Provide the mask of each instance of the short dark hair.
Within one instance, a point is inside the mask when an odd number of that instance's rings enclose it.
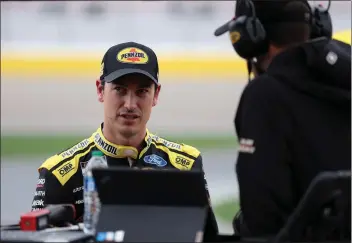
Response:
[[[269,42],[279,47],[285,47],[304,42],[309,39],[311,30],[310,23],[302,22],[278,22],[274,23],[268,23],[264,25],[267,35]],[[303,2],[297,1],[293,1],[286,4],[284,8],[286,11],[290,11],[294,12],[295,11],[300,12],[304,11],[309,13],[310,11],[309,6]]]

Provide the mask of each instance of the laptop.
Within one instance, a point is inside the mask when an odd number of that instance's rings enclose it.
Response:
[[[123,242],[201,242],[208,208],[208,200],[204,182],[204,176],[202,171],[158,170],[140,170],[128,168],[112,167],[108,168],[97,168],[93,170],[93,174],[102,205],[96,232],[96,241],[107,241],[111,240]]]

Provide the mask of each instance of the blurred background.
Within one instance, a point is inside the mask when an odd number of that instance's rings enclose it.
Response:
[[[217,38],[212,35],[216,28],[233,17],[235,1],[120,1],[116,2],[94,1],[81,2],[67,1],[55,1],[49,2],[1,2],[1,188],[1,223],[12,223],[18,220],[20,214],[29,210],[34,193],[37,176],[36,168],[50,155],[74,144],[95,131],[102,120],[102,106],[97,101],[94,81],[99,75],[101,57],[110,46],[121,42],[134,41],[150,46],[158,55],[160,66],[160,78],[162,85],[159,104],[155,107],[149,124],[149,130],[159,135],[196,146],[203,152],[204,165],[216,214],[222,232],[231,232],[230,221],[237,209],[236,199],[238,191],[234,168],[236,157],[236,140],[233,125],[233,120],[240,94],[247,80],[245,66],[233,50],[227,34]],[[351,43],[351,1],[333,1],[330,11],[333,19],[334,32],[338,38]],[[326,6],[328,1],[315,1]]]

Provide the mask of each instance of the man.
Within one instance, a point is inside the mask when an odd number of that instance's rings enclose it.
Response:
[[[234,122],[240,145],[236,168],[239,186],[241,213],[237,214],[234,221],[235,232],[245,236],[260,236],[275,235],[286,222],[313,179],[321,171],[351,170],[351,79],[351,45],[327,38],[310,39],[312,35],[311,9],[306,1],[291,1],[287,0],[273,1],[259,1],[238,0],[236,7],[236,20],[243,21],[242,16],[253,17],[251,6],[255,8],[256,16],[262,24],[266,33],[261,48],[244,50],[238,44],[245,35],[235,23],[222,26],[216,33],[225,32],[232,28],[238,34],[230,33],[232,41],[240,56],[246,59],[250,66],[256,69],[256,77],[247,84],[241,96]],[[346,226],[345,234],[350,236],[350,226]]]
[[[48,204],[70,203],[75,205],[77,213],[77,222],[81,221],[83,213],[83,171],[87,162],[91,157],[92,151],[99,150],[105,154],[109,166],[121,166],[145,169],[203,170],[202,157],[199,150],[188,145],[171,142],[152,134],[146,127],[153,107],[157,104],[161,86],[158,79],[159,70],[157,57],[153,50],[146,46],[132,42],[112,46],[105,54],[102,61],[100,79],[96,81],[96,86],[98,101],[102,103],[104,108],[104,121],[92,135],[72,147],[49,158],[39,167],[39,178],[32,206],[32,210],[42,209]],[[217,233],[217,225],[211,208],[204,238]],[[205,187],[207,183],[205,179]]]

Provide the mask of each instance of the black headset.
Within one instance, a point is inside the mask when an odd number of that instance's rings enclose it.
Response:
[[[238,0],[236,4],[245,4],[244,7],[249,9],[250,16],[240,16],[232,20],[228,24],[228,26],[230,37],[233,47],[239,56],[245,59],[249,60],[264,54],[268,51],[269,43],[267,39],[266,32],[260,20],[256,16],[255,6],[251,0]],[[308,3],[308,6],[311,10],[311,14],[309,17],[309,22],[311,26],[311,39],[322,37],[332,38],[332,23],[329,11],[331,3],[331,0],[329,0],[328,8],[324,8],[320,5],[310,7]]]

